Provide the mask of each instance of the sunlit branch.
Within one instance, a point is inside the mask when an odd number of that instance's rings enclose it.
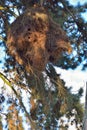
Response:
[[[23,108],[26,114],[26,115],[33,126],[34,125],[35,125],[34,121],[32,120],[24,105],[20,96],[17,92],[12,85],[11,81],[3,74],[0,72],[0,77],[4,82],[5,83],[11,88],[18,99],[20,104]]]
[[[3,7],[5,6],[0,6],[0,8],[1,12],[3,10],[10,13],[12,15],[16,18],[18,17],[18,15],[12,11],[11,12],[10,8],[16,8],[17,10],[17,7],[15,6],[11,6]]]
[[[6,40],[1,36],[0,35],[0,40],[4,42],[6,42]]]

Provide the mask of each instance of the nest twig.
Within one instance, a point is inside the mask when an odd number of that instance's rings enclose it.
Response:
[[[61,54],[62,51],[71,51],[71,47],[67,36],[66,35],[66,34],[57,23],[54,22],[46,11],[45,9],[39,7],[34,7],[26,10],[25,13],[20,16],[12,23],[10,28],[8,31],[7,42],[7,46],[11,55],[15,58],[18,63],[24,66],[28,69],[32,68],[32,70],[36,70],[42,72],[45,68],[47,63],[50,62],[56,62]]]

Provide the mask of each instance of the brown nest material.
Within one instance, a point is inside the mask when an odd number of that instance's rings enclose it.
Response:
[[[30,67],[34,70],[40,71],[42,72],[45,68],[47,63],[50,62],[56,62],[61,54],[61,52],[66,51],[70,52],[71,51],[71,47],[68,38],[65,33],[58,24],[54,22],[45,10],[46,9],[41,8],[33,7],[35,8],[27,9],[25,12],[25,13],[20,16],[12,23],[7,35],[7,46],[9,50],[9,53],[15,58],[18,63],[24,66],[28,69],[30,69]]]

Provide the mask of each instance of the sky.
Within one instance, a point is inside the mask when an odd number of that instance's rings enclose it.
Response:
[[[3,67],[4,60],[6,53],[5,55],[4,48],[3,46],[0,46],[0,71]]]
[[[78,4],[78,3],[82,4],[87,3],[87,0],[69,0],[70,4],[73,4],[74,6]]]
[[[79,2],[80,5],[84,5],[82,4],[87,3],[87,0],[68,0],[71,5],[73,4],[73,6],[76,6]],[[87,23],[87,9],[86,12],[81,14],[82,16],[85,20]]]
[[[61,79],[63,79],[64,80],[66,84],[64,84],[68,87],[72,87],[72,91],[71,89],[72,93],[77,93],[80,88],[82,87],[84,90],[83,97],[82,95],[81,102],[84,103],[85,101],[85,91],[86,87],[87,75],[87,71],[81,71],[79,68],[79,66],[77,69],[73,70],[67,70],[59,68],[56,67],[57,72],[60,74],[61,74]]]
[[[87,0],[69,0],[70,4],[73,4],[75,7],[78,3],[82,4],[87,3]]]

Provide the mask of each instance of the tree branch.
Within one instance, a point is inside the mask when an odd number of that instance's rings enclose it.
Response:
[[[11,81],[3,74],[0,72],[0,78],[11,88],[18,99],[20,104],[23,108],[25,112],[27,117],[28,117],[29,120],[32,125],[36,126],[36,124],[31,118],[24,105],[20,96],[17,92],[12,85]]]

